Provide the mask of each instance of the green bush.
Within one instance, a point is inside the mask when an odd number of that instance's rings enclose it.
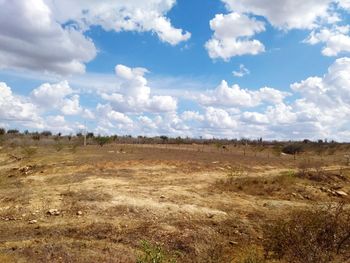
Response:
[[[165,251],[163,249],[159,244],[153,244],[147,241],[141,241],[141,246],[142,254],[138,257],[137,262],[138,263],[176,263],[176,260],[173,258]]]

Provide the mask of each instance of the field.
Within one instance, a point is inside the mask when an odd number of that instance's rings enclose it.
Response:
[[[296,156],[279,154],[271,147],[258,150],[254,147],[233,146],[219,147],[212,145],[168,145],[164,144],[154,145],[145,144],[133,145],[111,143],[104,146],[90,145],[86,147],[54,144],[48,145],[34,144],[25,146],[3,145],[0,151],[0,262],[199,262],[265,262],[266,254],[263,260],[266,224],[288,217],[292,211],[307,211],[341,203],[346,209],[350,199],[350,169],[345,156],[349,149],[345,147],[321,154],[306,152]],[[344,262],[349,259],[349,247],[345,246],[341,256],[334,256],[334,262]],[[289,262],[272,259],[266,262]]]

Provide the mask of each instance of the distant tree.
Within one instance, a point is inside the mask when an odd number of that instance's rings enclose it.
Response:
[[[87,133],[86,137],[89,138],[94,138],[94,133],[90,132],[88,133]]]
[[[83,136],[82,132],[77,132],[79,133],[76,133],[77,138],[78,137],[82,137]]]
[[[28,129],[27,131],[26,129],[24,132],[25,135],[28,135],[29,133]]]
[[[48,137],[52,136],[52,132],[50,131],[45,131],[41,132],[41,135],[47,137]]]
[[[7,131],[7,134],[19,134],[19,130],[15,129],[11,129]]]
[[[160,136],[160,140],[161,139],[163,143],[167,142],[169,138],[166,136]]]
[[[95,138],[96,142],[102,147],[106,144],[110,142],[111,140],[111,138],[106,136],[99,136]]]
[[[6,134],[6,130],[4,128],[0,128],[0,135],[2,135]]]
[[[282,152],[286,154],[295,155],[299,153],[303,152],[304,149],[303,148],[301,144],[296,143],[294,144],[290,144],[282,148]]]
[[[40,134],[36,133],[35,132],[32,136],[32,139],[38,141],[40,140]]]

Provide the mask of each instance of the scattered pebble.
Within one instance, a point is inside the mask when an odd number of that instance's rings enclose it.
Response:
[[[60,215],[60,211],[57,209],[51,209],[49,210],[48,210],[47,214],[48,214],[52,216],[56,216]]]

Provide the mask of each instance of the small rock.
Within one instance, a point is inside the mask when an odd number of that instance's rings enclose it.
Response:
[[[214,216],[214,214],[210,213],[208,213],[207,216],[209,218],[213,218]]]
[[[84,213],[82,211],[78,211],[77,214],[78,215],[80,216]]]
[[[229,241],[229,244],[232,245],[238,245],[238,242],[234,241]]]
[[[37,220],[31,220],[30,219],[29,224],[36,224],[37,222]]]
[[[165,196],[163,195],[160,196],[161,199],[165,199]]]
[[[49,210],[48,210],[47,214],[48,214],[52,216],[56,216],[60,215],[60,211],[57,209],[51,209]]]

